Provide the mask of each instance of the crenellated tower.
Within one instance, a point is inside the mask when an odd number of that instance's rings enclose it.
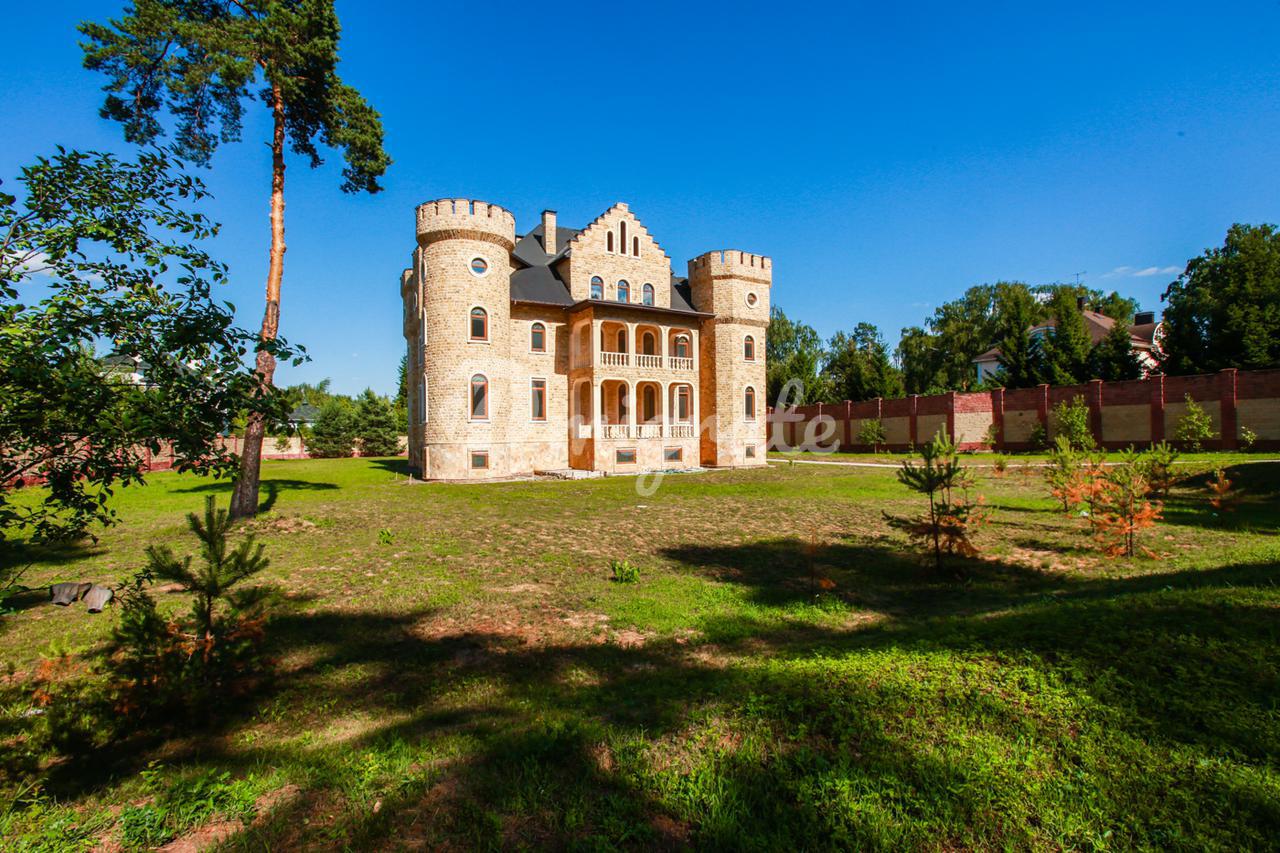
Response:
[[[514,215],[500,206],[468,199],[440,199],[417,206],[417,247],[410,283],[402,285],[407,315],[416,312],[421,328],[417,336],[409,339],[411,319],[406,316],[406,336],[419,358],[411,351],[410,366],[416,370],[409,383],[410,436],[410,463],[427,479],[469,479],[507,475],[510,470],[507,448],[507,414],[511,409],[511,252],[515,244]],[[487,465],[473,465],[472,454],[485,453]],[[483,411],[476,404],[476,394],[484,394]]]
[[[766,464],[766,391],[765,340],[769,321],[772,262],[768,257],[735,250],[721,250],[703,254],[688,262],[688,277],[694,309],[714,316],[704,320],[700,340],[700,379],[702,402],[701,463],[708,466],[731,467]]]

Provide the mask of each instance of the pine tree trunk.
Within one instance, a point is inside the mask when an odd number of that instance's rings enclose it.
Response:
[[[286,246],[284,236],[285,118],[283,96],[279,86],[274,85],[273,92],[272,186],[270,208],[271,237],[265,311],[261,331],[262,341],[273,341],[278,335],[280,294]],[[239,475],[231,502],[230,515],[234,518],[252,517],[258,511],[261,455],[266,425],[265,415],[260,411],[252,411],[248,415]],[[276,364],[274,356],[263,348],[256,354],[256,372],[261,388],[265,391],[271,387]]]

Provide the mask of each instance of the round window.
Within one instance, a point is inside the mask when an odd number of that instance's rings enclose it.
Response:
[[[488,269],[488,264],[486,260],[476,256],[470,263],[470,268],[473,274],[480,276],[485,275]]]
[[[758,300],[757,295],[753,292],[748,292],[746,296],[746,304],[750,307],[755,307]]]

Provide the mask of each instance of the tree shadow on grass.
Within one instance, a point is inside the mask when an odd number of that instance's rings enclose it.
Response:
[[[530,647],[503,634],[424,635],[416,618],[360,614],[300,614],[272,640],[322,651],[293,676],[298,696],[319,692],[311,680],[353,666],[361,677],[322,690],[346,714],[381,722],[337,743],[315,745],[306,753],[274,748],[218,756],[219,766],[302,763],[332,787],[344,776],[339,757],[415,744],[430,770],[379,795],[381,809],[351,807],[325,829],[326,837],[362,848],[399,840],[467,846],[792,847],[801,842],[860,847],[928,844],[945,837],[964,847],[997,835],[1014,846],[1035,846],[1063,828],[1099,820],[1121,846],[1150,844],[1166,832],[1221,831],[1261,843],[1280,825],[1276,806],[1235,772],[1185,774],[1176,755],[1265,766],[1280,750],[1269,716],[1277,691],[1277,622],[1271,607],[1219,601],[1216,594],[1269,586],[1272,567],[1242,564],[1217,571],[1082,582],[1002,612],[896,620],[867,629],[780,626],[744,617],[714,633],[739,637],[702,648],[664,639],[630,650],[606,643]],[[302,796],[232,846],[305,843],[302,818],[316,813],[316,799]],[[1052,764],[1036,773],[1010,773],[1001,757],[1039,743]],[[1067,816],[1041,836],[1037,800],[1046,786],[1057,790]],[[475,750],[445,757],[432,746],[448,735],[461,735]],[[1224,803],[1232,826],[1214,823]]]
[[[265,494],[259,505],[258,512],[268,512],[273,509],[280,495],[289,492],[320,491],[335,490],[341,488],[335,483],[290,479],[266,478],[261,480],[260,487]],[[183,493],[199,493],[230,494],[235,486],[231,481],[218,481],[174,490]]]
[[[1167,523],[1213,529],[1240,530],[1262,533],[1280,533],[1280,462],[1257,462],[1224,467],[1224,475],[1231,481],[1236,500],[1229,511],[1218,511],[1211,506],[1209,485],[1216,480],[1216,473],[1208,471],[1185,478],[1164,503],[1163,518]]]
[[[407,476],[410,472],[409,461],[407,457],[373,457],[367,459],[371,466],[377,468],[400,475]]]
[[[352,846],[731,848],[979,846],[998,836],[1007,847],[1084,846],[1107,830],[1115,847],[1158,846],[1163,838],[1263,846],[1280,827],[1277,805],[1248,781],[1280,753],[1273,717],[1280,661],[1273,564],[1111,578],[1052,577],[992,562],[967,585],[940,582],[886,546],[841,543],[818,556],[861,594],[886,604],[891,617],[869,626],[796,625],[739,613],[705,623],[713,644],[657,638],[636,649],[589,641],[532,645],[513,633],[445,629],[430,608],[398,613],[338,608],[281,614],[271,625],[267,648],[285,664],[273,690],[256,703],[269,734],[247,746],[219,731],[128,756],[113,772],[134,773],[159,754],[169,765],[198,764],[242,774],[278,766],[306,789],[227,842],[231,848]],[[787,605],[793,596],[773,591],[796,574],[796,541],[713,548],[673,547],[689,569],[760,588],[762,600]],[[47,791],[75,795],[74,775],[64,773]]]

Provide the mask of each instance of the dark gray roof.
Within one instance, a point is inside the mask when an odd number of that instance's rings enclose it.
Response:
[[[545,251],[544,233],[543,226],[540,224],[528,233],[518,239],[512,253],[517,260],[529,266],[547,266],[554,258]],[[557,257],[562,255],[569,243],[582,232],[578,229],[556,227]]]
[[[672,309],[692,312],[696,310],[692,307],[691,289],[686,279],[672,275],[670,303]]]
[[[556,242],[557,253],[554,257],[545,251],[543,226],[539,224],[528,233],[518,238],[512,254],[518,268],[511,274],[510,293],[512,301],[564,306],[575,305],[567,286],[556,274],[554,263],[564,257],[568,244],[581,233],[580,229],[556,227]],[[670,284],[670,311],[682,313],[698,313],[693,309],[689,286],[686,280],[673,275]],[[643,306],[629,305],[635,309]]]
[[[573,304],[568,289],[547,264],[515,270],[512,274],[510,284],[511,299],[515,301],[540,303],[567,306]]]
[[[319,410],[315,405],[304,402],[289,413],[288,420],[294,423],[313,423],[318,416]]]

